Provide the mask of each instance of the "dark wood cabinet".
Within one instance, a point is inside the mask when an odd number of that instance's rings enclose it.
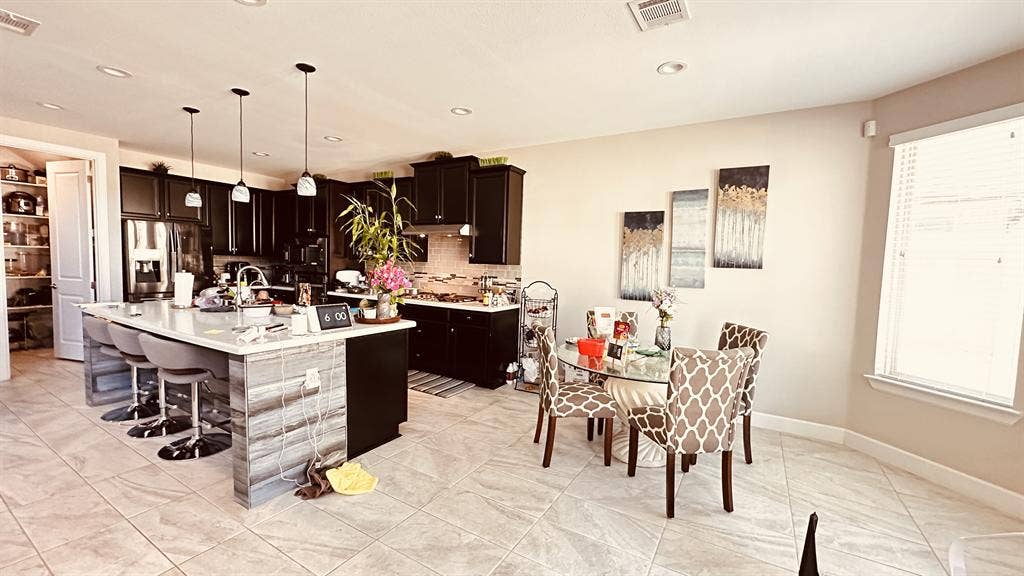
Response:
[[[249,256],[259,255],[257,248],[257,215],[263,194],[271,194],[267,192],[250,189],[250,203],[233,202],[230,197],[234,185],[215,183],[209,183],[207,187],[209,212],[209,229],[208,236],[213,255]]]
[[[416,213],[413,220],[417,224],[460,224],[468,222],[471,205],[469,193],[469,175],[471,170],[479,165],[479,159],[474,156],[459,157],[412,164],[414,171],[414,180]]]
[[[408,337],[406,329],[355,338],[346,340],[344,348],[347,360],[346,386],[347,450],[350,459],[398,437],[400,424],[408,419],[407,351],[408,347]]]
[[[523,187],[524,171],[514,166],[495,166],[477,168],[471,171],[469,177],[472,214],[470,221],[475,231],[471,244],[469,262],[475,264],[519,265],[520,261]]]
[[[163,179],[164,218],[180,221],[186,221],[206,224],[206,205],[207,195],[205,185],[199,181],[195,181],[195,188],[203,200],[203,207],[197,208],[186,207],[185,203],[187,194],[192,190],[193,184],[190,178],[172,177],[168,176]]]
[[[294,190],[286,190],[270,193],[273,197],[273,256],[283,260],[288,246],[294,240],[296,232],[296,194]]]
[[[296,233],[303,234],[328,237],[328,213],[330,205],[330,181],[320,180],[317,184],[317,192],[315,196],[296,196]]]
[[[122,168],[120,175],[121,197],[121,210],[124,215],[132,217],[159,218],[162,216],[162,209],[160,177],[155,173]]]
[[[256,229],[256,254],[268,258],[272,258],[277,255],[274,240],[275,232],[274,211],[275,193],[270,191],[260,191],[257,212],[258,219]]]
[[[469,382],[480,383],[485,381],[485,371],[488,341],[488,332],[487,328],[458,324],[453,322],[449,326],[449,347],[451,359],[450,364],[453,376]]]
[[[409,367],[413,369],[439,374],[445,371],[448,364],[448,343],[447,324],[443,322],[424,320],[417,320],[417,326],[410,331]]]

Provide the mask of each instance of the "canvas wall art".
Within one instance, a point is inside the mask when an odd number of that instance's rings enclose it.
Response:
[[[664,235],[664,211],[650,211],[646,212],[624,212],[624,221],[620,283],[620,297],[627,300],[651,300],[653,290],[659,287],[662,259],[662,250]]]
[[[769,165],[760,166],[719,169],[715,234],[714,268],[734,268],[761,269],[766,226],[766,211],[768,191]]]
[[[672,211],[670,285],[675,287],[700,289],[705,287],[705,276],[707,241],[708,203],[709,189],[698,189],[672,192]]]

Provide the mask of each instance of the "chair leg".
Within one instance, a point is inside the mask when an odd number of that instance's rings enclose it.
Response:
[[[682,473],[688,473],[691,463],[690,455],[682,454],[680,459],[681,463],[680,468]]]
[[[628,452],[627,463],[627,475],[630,477],[634,477],[636,472],[636,466],[638,454],[638,440],[639,432],[637,428],[630,426],[629,429]]]
[[[594,418],[588,416],[587,421],[587,440],[592,442],[594,434]]]
[[[539,443],[539,441],[543,425],[543,421],[544,413],[543,408],[539,402],[537,420],[534,439],[533,442],[535,443]]]
[[[722,470],[721,474],[722,480],[723,501],[724,509],[728,512],[733,512],[732,475],[732,451],[724,451],[722,454]]]
[[[675,453],[668,449],[666,459],[666,515],[669,519],[674,518],[675,488]]]
[[[605,418],[600,420],[605,423],[604,428],[605,428],[604,441],[604,466],[611,466],[611,457],[612,439],[613,435],[612,430],[612,418]]]
[[[745,462],[748,464],[752,464],[751,435],[751,414],[748,413],[743,416],[743,439]]]
[[[547,432],[544,455],[542,464],[545,469],[550,466],[551,457],[553,449],[554,439],[557,419],[553,416],[548,416]]]
[[[605,428],[604,423],[602,419],[598,419],[597,422],[597,434],[599,435],[603,435],[605,430]]]

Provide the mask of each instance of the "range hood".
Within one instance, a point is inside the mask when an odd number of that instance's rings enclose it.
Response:
[[[471,224],[428,224],[426,225],[417,225],[408,227],[403,230],[402,234],[409,236],[430,236],[434,235],[455,236],[473,236],[477,233]]]

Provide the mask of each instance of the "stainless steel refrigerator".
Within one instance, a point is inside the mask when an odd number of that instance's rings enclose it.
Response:
[[[190,223],[178,223],[142,220],[125,220],[123,234],[126,268],[126,294],[128,301],[137,302],[144,300],[173,298],[175,272],[190,272],[196,277],[196,287],[201,286],[207,266],[204,256],[200,225]]]

